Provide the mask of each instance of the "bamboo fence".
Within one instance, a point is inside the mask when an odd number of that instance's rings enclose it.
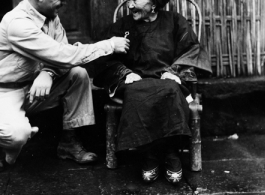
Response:
[[[211,63],[214,77],[236,77],[264,75],[265,49],[265,0],[195,0],[201,10],[203,20],[202,23],[201,44],[207,49]],[[194,23],[192,18],[196,15],[194,7],[185,0],[170,0],[170,2],[165,9],[179,12],[189,20]],[[129,13],[125,8],[122,14]],[[197,32],[198,27],[193,31]],[[122,0],[117,0],[119,4]]]
[[[205,45],[210,55],[212,68],[216,77],[234,77],[245,76],[264,75],[265,44],[265,15],[264,11],[265,5],[265,1],[263,0],[196,0],[202,9],[203,20],[202,41],[203,45]]]

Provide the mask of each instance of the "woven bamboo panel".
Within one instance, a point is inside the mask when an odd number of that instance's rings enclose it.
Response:
[[[204,22],[202,37],[203,35],[202,43],[206,46],[211,57],[213,72],[214,70],[214,76],[221,77],[236,77],[243,76],[264,75],[264,62],[265,54],[264,47],[265,43],[264,40],[265,16],[264,12],[265,4],[265,0],[196,0],[202,9]]]

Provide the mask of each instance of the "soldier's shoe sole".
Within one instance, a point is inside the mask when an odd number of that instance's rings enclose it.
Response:
[[[78,160],[78,159],[73,156],[75,155],[69,154],[70,153],[64,150],[57,150],[57,157],[64,160],[69,159],[74,161],[80,164],[92,163],[93,162],[97,161],[97,157],[91,157],[91,159],[87,160],[89,159],[85,160]]]

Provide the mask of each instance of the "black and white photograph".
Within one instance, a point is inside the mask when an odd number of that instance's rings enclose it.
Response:
[[[265,15],[265,0],[1,0],[0,5],[0,195],[265,195]]]

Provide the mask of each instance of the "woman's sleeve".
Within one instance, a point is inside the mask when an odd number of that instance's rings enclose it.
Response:
[[[93,81],[93,83],[95,86],[107,89],[112,88],[117,85],[118,85],[118,83],[125,79],[126,75],[133,72],[120,62],[118,61],[107,61],[104,70],[101,70],[95,77]]]
[[[195,67],[195,69],[200,69],[210,73],[212,72],[208,55],[204,49],[200,44],[196,35],[192,29],[188,21],[182,16],[178,14],[174,17],[175,23],[174,33],[175,51],[175,56],[174,61],[171,67],[172,70],[177,72],[179,69],[183,69],[183,66],[187,68],[191,67]]]
[[[127,74],[131,73],[132,71],[124,65],[123,60],[126,54],[114,54],[111,56],[105,57],[98,60],[97,59],[97,64],[101,64],[96,66],[97,67],[101,66],[96,71],[96,75],[94,81],[94,85],[98,86],[99,87],[103,87],[107,89],[116,85],[122,80],[124,80]],[[122,36],[123,21],[121,20],[111,25],[105,30],[100,39],[105,40],[103,39],[108,39],[114,36],[118,37],[122,37],[123,35]]]

